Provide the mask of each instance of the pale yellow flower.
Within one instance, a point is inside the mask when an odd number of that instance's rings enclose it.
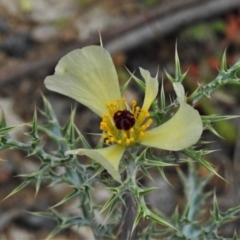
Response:
[[[152,122],[148,112],[149,109],[158,92],[158,82],[157,77],[153,78],[148,71],[140,68],[140,72],[146,83],[146,88],[144,100],[142,108],[138,107],[134,99],[129,107],[125,100],[121,95],[117,74],[110,55],[103,47],[97,46],[90,46],[81,49],[75,50],[69,53],[61,59],[56,67],[54,75],[46,78],[45,83],[46,87],[50,90],[63,94],[72,98],[86,106],[101,117],[100,129],[103,130],[103,137],[107,147],[100,149],[79,149],[68,151],[65,154],[74,154],[85,155],[99,163],[105,168],[114,179],[120,182],[121,177],[118,171],[120,161],[127,147],[135,144],[162,149],[176,151],[184,149],[196,143],[199,139],[203,130],[201,118],[198,112],[192,107],[185,102],[185,93],[182,84],[174,82],[173,86],[180,106],[178,110],[171,119],[161,125],[148,130]]]

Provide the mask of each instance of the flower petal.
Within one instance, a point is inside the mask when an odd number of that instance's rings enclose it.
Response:
[[[69,53],[61,59],[55,69],[55,74],[46,78],[45,80],[45,84],[48,89],[65,95],[72,98],[86,106],[100,116],[108,111],[106,107],[106,103],[115,101],[121,97],[117,74],[110,55],[105,49],[99,46],[90,46],[84,48],[75,50]]]
[[[153,101],[156,97],[158,92],[158,81],[157,76],[154,78],[151,77],[149,71],[145,70],[141,68],[140,69],[141,74],[145,81],[146,85],[145,96],[143,105],[142,109],[147,110],[149,109]]]
[[[185,102],[185,93],[183,85],[180,83],[173,83],[173,85],[175,92],[177,96],[177,98],[180,104],[180,101]]]
[[[139,139],[141,144],[141,145],[163,149],[168,150],[176,151],[184,149],[194,144],[200,139],[203,129],[201,118],[197,110],[192,107],[184,102],[184,89],[180,83],[175,83],[174,88],[176,92],[180,106],[178,110],[174,116],[169,120],[163,124],[157,127],[150,130],[149,133],[151,134],[143,136]]]
[[[80,149],[72,150],[68,151],[65,153],[66,155],[73,154],[85,155],[102,165],[115,180],[121,183],[121,177],[118,171],[119,164],[124,152],[126,148],[125,146],[119,145],[112,145],[112,146],[100,149]]]

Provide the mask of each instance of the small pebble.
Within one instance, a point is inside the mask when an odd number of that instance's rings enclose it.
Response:
[[[49,25],[40,25],[33,29],[32,34],[32,38],[33,36],[34,41],[40,42],[44,42],[48,41],[53,40],[53,39],[58,37],[58,31],[53,26]]]

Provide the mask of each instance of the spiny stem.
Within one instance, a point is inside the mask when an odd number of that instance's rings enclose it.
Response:
[[[221,69],[219,72],[218,76],[212,81],[206,85],[204,86],[199,86],[198,90],[193,93],[188,99],[188,101],[195,105],[200,102],[200,101],[206,97],[210,97],[210,95],[213,91],[222,86],[228,84],[233,84],[238,85],[240,84],[240,80],[237,74],[240,68],[240,60],[234,64],[231,68],[227,69],[226,64],[226,58],[224,53]]]
[[[132,185],[136,184],[136,172],[137,167],[135,165],[134,159],[133,159],[129,156],[131,158],[128,163],[128,167],[125,172],[124,175],[124,181],[127,181],[126,192],[123,196],[123,199],[125,203],[126,204],[122,206],[122,218],[123,216],[121,234],[120,239],[123,240],[135,240],[137,236],[137,232],[136,228],[132,231],[135,219],[137,212],[136,200],[134,195],[130,190],[132,186]]]
[[[122,208],[123,216],[123,222],[121,236],[120,240],[135,240],[136,238],[137,233],[136,228],[132,232],[133,224],[135,219],[136,213],[136,204],[134,200],[134,198],[131,193],[124,195],[124,199],[125,205],[124,204]]]

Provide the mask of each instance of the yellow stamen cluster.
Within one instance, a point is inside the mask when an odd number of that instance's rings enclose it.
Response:
[[[108,113],[102,116],[102,120],[100,124],[100,129],[104,131],[103,137],[104,137],[106,145],[107,144],[115,143],[123,145],[128,146],[137,142],[139,137],[144,135],[149,134],[146,130],[151,125],[153,121],[149,117],[149,112],[137,106],[137,104],[135,100],[132,101],[130,109],[127,109],[126,105],[126,101],[124,98],[120,99],[115,102],[106,104],[106,105],[108,109]],[[121,130],[117,129],[114,122],[113,117],[115,113],[123,110],[127,110],[133,114],[135,119],[135,123],[133,127],[126,131],[127,130]]]

